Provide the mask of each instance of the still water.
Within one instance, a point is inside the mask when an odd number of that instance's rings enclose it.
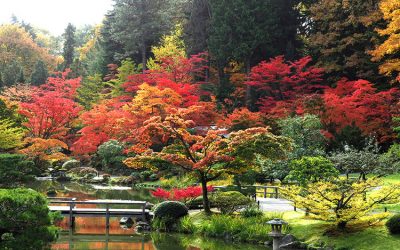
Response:
[[[87,217],[76,217],[74,230],[69,229],[66,217],[59,225],[62,229],[60,236],[56,242],[51,245],[51,249],[64,250],[84,250],[97,249],[120,250],[225,250],[248,250],[269,249],[259,245],[239,244],[208,238],[200,237],[189,235],[158,233],[142,234],[136,233],[133,227],[127,228],[120,225],[119,218],[111,218],[109,231],[105,227],[105,218]],[[57,191],[56,197],[74,197],[78,200],[97,199],[110,199],[137,200],[155,202],[154,198],[150,194],[148,190],[144,189],[135,189],[123,187],[105,187],[74,183],[70,182],[62,183],[51,181],[35,181],[28,186],[45,194],[49,190],[53,189]]]

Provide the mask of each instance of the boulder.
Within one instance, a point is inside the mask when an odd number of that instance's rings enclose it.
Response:
[[[271,241],[265,241],[264,244],[266,246],[272,246],[273,242]]]
[[[130,217],[122,217],[120,220],[120,224],[133,224],[134,222],[132,218]]]
[[[155,205],[149,202],[146,202],[145,209],[152,209],[154,206]]]
[[[136,223],[136,227],[135,228],[136,232],[141,232],[146,231],[146,232],[151,230],[151,228],[149,224],[146,222],[140,221]]]
[[[297,240],[294,236],[290,234],[285,234],[287,235],[283,236],[280,242],[279,249],[292,250],[294,250],[307,249],[307,245]]]
[[[287,234],[283,236],[280,241],[280,245],[284,245],[294,242],[298,241],[297,240],[294,236],[290,234]]]
[[[306,244],[302,243],[299,241],[293,241],[295,242],[291,242],[286,244],[280,244],[279,249],[286,250],[299,250],[308,249]]]

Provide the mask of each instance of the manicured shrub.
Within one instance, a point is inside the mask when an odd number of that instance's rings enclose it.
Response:
[[[225,187],[219,190],[222,190],[224,192],[232,191],[236,191],[241,193],[246,196],[252,196],[256,194],[256,188],[251,186],[245,187],[240,187],[236,185],[229,185]]]
[[[226,192],[220,192],[215,194],[211,199],[214,205],[224,214],[230,214],[251,204],[251,199],[245,196],[241,193],[237,191],[230,191]]]
[[[42,249],[45,244],[55,239],[57,232],[56,228],[51,226],[53,219],[57,219],[57,216],[50,216],[46,198],[35,190],[18,188],[19,189],[0,189],[0,230],[1,238],[6,240],[0,240],[0,249]]]
[[[62,168],[62,169],[69,170],[71,169],[80,167],[80,162],[76,160],[72,159],[74,160],[69,160],[63,163]]]
[[[124,175],[128,174],[132,171],[126,167],[123,163],[123,161],[127,158],[125,157],[123,152],[124,148],[124,144],[116,140],[109,140],[98,147],[97,153],[101,159],[101,164],[103,169],[113,174],[124,174]]]
[[[149,176],[149,180],[151,181],[155,181],[159,179],[157,175],[158,174],[152,174]]]
[[[150,177],[153,173],[153,172],[149,170],[145,170],[145,171],[140,172],[140,176],[142,180],[147,181],[148,181]]]
[[[33,161],[27,161],[25,156],[20,154],[0,154],[0,186],[12,186],[16,182],[21,181],[25,181],[33,178],[33,174],[35,173],[35,169]]]
[[[163,218],[167,217],[173,219],[178,219],[188,214],[188,209],[184,203],[176,201],[165,201],[160,203],[155,207],[154,212],[154,217],[159,218]]]
[[[74,168],[68,171],[68,173],[74,175],[72,176],[76,176],[79,178],[83,178],[90,179],[95,177],[98,175],[98,171],[96,169],[88,167],[77,167],[79,168]]]
[[[188,214],[188,209],[183,203],[175,201],[165,201],[160,203],[155,207],[154,214],[154,219],[152,222],[152,228],[161,231],[179,231],[179,225],[180,219]]]
[[[400,214],[395,214],[397,215],[393,215],[391,218],[390,217],[386,223],[386,226],[391,234],[400,234]]]

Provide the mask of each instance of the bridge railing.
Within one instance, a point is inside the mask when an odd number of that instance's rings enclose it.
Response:
[[[146,219],[146,208],[147,202],[145,201],[141,201],[119,200],[94,200],[80,201],[76,201],[76,198],[53,197],[49,199],[48,203],[51,204],[68,204],[69,208],[69,226],[73,228],[74,220],[74,209],[78,204],[105,205],[106,227],[109,228],[110,222],[110,206],[115,205],[137,205],[141,207],[141,217],[144,222]]]
[[[242,185],[241,187],[245,189],[248,188],[255,188],[255,194],[257,197],[257,194],[262,194],[263,198],[267,198],[269,195],[269,197],[277,199],[279,196],[279,186],[274,186],[256,185]],[[214,186],[214,187],[216,190],[221,189],[228,187],[229,186]],[[260,190],[261,188],[261,192]]]

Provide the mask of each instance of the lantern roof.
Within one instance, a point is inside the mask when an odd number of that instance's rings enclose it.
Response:
[[[278,218],[274,218],[274,219],[267,222],[267,224],[274,225],[284,225],[288,224],[287,222],[283,220]]]

